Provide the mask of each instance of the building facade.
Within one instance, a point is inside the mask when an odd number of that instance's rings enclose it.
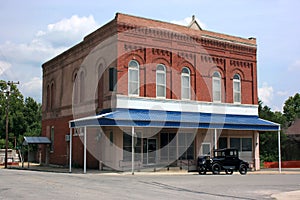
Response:
[[[203,30],[194,18],[188,26],[184,26],[118,13],[114,19],[84,38],[83,41],[54,58],[43,64],[43,106],[42,135],[48,137],[52,142],[49,155],[44,148],[44,161],[52,164],[82,166],[86,164],[89,168],[101,168],[105,166],[119,170],[131,169],[133,157],[135,167],[140,168],[193,165],[198,155],[210,154],[213,149],[231,147],[237,148],[240,152],[240,157],[248,161],[254,169],[259,170],[259,130],[278,130],[278,125],[258,119],[257,74],[257,47],[255,38],[242,38]]]

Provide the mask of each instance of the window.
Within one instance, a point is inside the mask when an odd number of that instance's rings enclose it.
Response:
[[[76,105],[79,101],[78,101],[79,99],[79,86],[77,72],[74,76],[73,89],[73,101]]]
[[[54,88],[54,83],[51,84],[51,90],[50,88],[51,92],[50,95],[51,93],[50,107],[51,110],[54,106],[54,102],[55,98],[54,93],[55,93]]]
[[[212,80],[213,81],[212,83],[213,89],[212,87],[213,91],[213,101],[216,102],[221,102],[221,76],[219,72],[214,72]]]
[[[131,161],[132,157],[132,136],[124,132],[123,135],[123,161]],[[135,161],[137,161],[141,160],[141,135],[142,134],[138,133],[137,134],[134,138],[134,147]]]
[[[159,64],[158,66],[157,64],[156,75],[156,97],[162,98],[166,98],[166,69],[164,65],[163,64]]]
[[[237,74],[235,74],[233,78],[233,89],[234,103],[241,103],[241,80],[239,75]]]
[[[186,67],[185,66],[182,70],[181,75],[181,99],[183,99],[190,100],[190,70]]]
[[[116,68],[109,68],[109,91],[115,91],[116,87],[115,89],[116,86],[117,80],[117,72]]]
[[[83,70],[80,74],[80,102],[83,102],[84,101],[85,93],[85,88],[84,77],[84,73]]]
[[[220,137],[219,140],[219,144],[218,148],[220,149],[227,148],[227,138],[225,137]]]
[[[160,157],[161,161],[170,163],[176,160],[177,158],[177,152],[176,148],[177,144],[177,140],[176,133],[161,133],[160,136],[160,145],[161,153]]]
[[[244,152],[246,151],[251,152],[252,150],[252,138],[230,138],[230,146],[231,148],[235,148],[239,150],[237,151]]]
[[[128,70],[128,95],[132,95],[137,96],[139,95],[139,63],[137,61],[133,60],[132,59],[129,63]]]
[[[54,126],[52,126],[50,130],[50,142],[51,140],[50,152],[54,152]]]
[[[51,105],[50,103],[51,97],[50,91],[50,87],[48,84],[47,89],[47,110],[51,109],[50,108],[50,104]]]
[[[201,149],[202,151],[202,155],[210,155],[211,145],[210,143],[202,143]]]
[[[179,159],[186,160],[194,159],[194,134],[190,133],[179,133],[178,136],[178,151],[179,155],[181,155]]]

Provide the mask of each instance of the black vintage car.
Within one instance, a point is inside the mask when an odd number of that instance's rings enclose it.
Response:
[[[222,171],[225,171],[226,174],[233,174],[234,171],[239,171],[242,176],[246,174],[249,167],[249,163],[240,159],[239,158],[238,149],[228,148],[226,149],[222,149],[214,150],[214,155],[211,159],[211,156],[199,156],[197,162],[197,169],[200,175],[201,174],[206,174],[206,172],[210,171],[214,174],[218,174]]]

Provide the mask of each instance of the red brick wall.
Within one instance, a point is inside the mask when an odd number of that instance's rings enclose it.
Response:
[[[197,46],[189,53],[187,57],[182,57],[181,52],[185,52],[185,46],[177,45],[176,49],[171,48],[176,41],[170,41],[169,45],[154,46],[157,42],[152,42],[151,38],[147,38],[148,43],[144,45],[137,39],[133,40],[129,33],[126,33],[126,36],[121,36],[123,42],[119,41],[118,50],[119,54],[118,59],[118,89],[119,94],[128,95],[127,88],[128,84],[127,80],[128,64],[132,59],[138,61],[140,65],[140,97],[156,97],[156,68],[157,64],[164,64],[167,68],[166,78],[167,82],[167,99],[181,99],[181,68],[188,67],[191,72],[191,99],[194,100],[212,102],[212,75],[215,71],[219,71],[222,77],[222,103],[233,103],[233,76],[239,73],[241,80],[242,104],[257,104],[257,94],[256,55],[249,61],[249,55],[242,56],[242,53],[225,51],[220,53],[218,49],[208,49],[200,44],[196,43]],[[205,49],[207,54],[199,53],[201,49]],[[152,45],[154,47],[148,47]]]
[[[66,166],[69,162],[69,142],[65,142],[65,135],[68,135],[70,131],[68,123],[73,117],[63,117],[54,119],[47,120],[43,120],[42,125],[42,136],[47,136],[50,140],[50,128],[48,132],[46,126],[51,127],[54,126],[54,151],[49,153],[49,163],[54,164]],[[77,136],[73,136],[72,161],[73,165],[83,167],[83,144],[81,139]],[[87,166],[90,168],[98,168],[98,162],[87,150]],[[42,153],[42,157],[44,163],[46,158],[45,148],[43,148]],[[73,133],[74,135],[74,130]]]

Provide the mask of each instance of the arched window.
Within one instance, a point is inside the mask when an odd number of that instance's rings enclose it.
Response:
[[[233,91],[234,103],[241,103],[241,79],[239,75],[237,74],[235,74],[233,78]]]
[[[77,73],[75,73],[73,81],[73,103],[77,104],[78,103],[80,102],[77,100],[79,100],[78,96],[79,98],[79,84]]]
[[[213,98],[213,102],[221,102],[221,76],[219,72],[215,72],[213,73],[212,82]]]
[[[156,97],[162,98],[166,98],[166,69],[164,65],[163,64],[159,64],[157,65],[156,74]]]
[[[128,95],[139,96],[139,63],[137,61],[133,60],[131,60],[128,65]]]
[[[185,66],[182,70],[181,75],[181,99],[183,99],[190,100],[190,70],[186,67]]]
[[[51,90],[50,88],[51,92],[51,97],[50,104],[50,108],[51,110],[54,106],[55,94],[54,83],[51,84]]]
[[[50,85],[48,85],[47,88],[47,100],[46,98],[47,105],[46,103],[47,107],[47,110],[51,109],[50,108],[51,102],[50,104],[51,98]]]
[[[81,71],[80,76],[80,102],[83,102],[85,97],[85,86],[84,77],[84,73],[85,72]]]

